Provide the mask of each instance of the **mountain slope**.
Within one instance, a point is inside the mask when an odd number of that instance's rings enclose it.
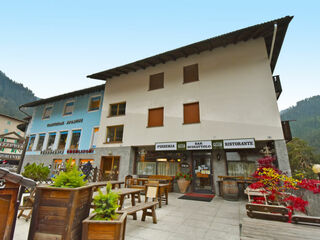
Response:
[[[297,102],[296,106],[293,106],[281,112],[281,120],[297,120],[290,123],[291,128],[293,136],[300,138],[308,142],[310,146],[311,146],[320,154],[320,94],[303,100],[298,102]]]
[[[14,81],[7,77],[4,73],[0,71],[0,113],[14,117],[22,119],[22,118],[26,117],[26,115],[20,112],[18,108],[18,107],[24,103],[34,101],[38,99],[31,90],[25,87],[21,84]]]

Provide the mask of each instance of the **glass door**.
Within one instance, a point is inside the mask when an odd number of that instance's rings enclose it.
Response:
[[[212,186],[212,177],[211,156],[211,152],[199,151],[195,151],[192,153],[193,163],[193,190],[194,192],[205,193],[210,193],[210,195],[213,191]]]

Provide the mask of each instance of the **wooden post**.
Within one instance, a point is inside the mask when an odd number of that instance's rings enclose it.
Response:
[[[24,159],[28,144],[29,140],[29,138],[28,136],[25,140],[25,145],[23,149],[23,152],[22,152],[18,167],[17,172],[19,174],[20,174]]]
[[[97,182],[97,172],[98,168],[96,166],[94,169],[93,180],[93,182]]]

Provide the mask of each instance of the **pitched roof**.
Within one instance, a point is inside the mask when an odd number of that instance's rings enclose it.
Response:
[[[15,120],[21,122],[25,122],[22,120],[17,118],[7,115],[0,113],[0,117],[1,116]]]
[[[268,54],[270,53],[272,40],[274,29],[274,25],[277,24],[277,30],[272,59],[270,65],[273,73],[288,26],[293,17],[294,16],[286,16],[286,17],[277,19],[267,22],[242,29],[225,34],[205,40],[172,50],[134,62],[87,76],[89,78],[104,80],[123,74],[127,74],[142,69],[159,64],[178,59],[184,57],[188,57],[189,55],[198,54],[204,51],[211,50],[222,46],[226,46],[230,44],[234,44],[241,41],[246,41],[250,39],[255,39],[261,37],[265,39],[266,46]]]
[[[105,86],[105,84],[101,84],[103,85],[100,85],[92,87],[79,90],[56,96],[49,98],[39,100],[27,103],[20,106],[20,108],[27,107],[33,107],[44,104],[60,100],[65,99],[71,98],[72,97],[86,94],[97,91],[104,90]]]

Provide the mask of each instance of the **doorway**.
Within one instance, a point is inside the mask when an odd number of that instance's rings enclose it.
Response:
[[[192,153],[193,165],[193,192],[213,194],[212,179],[212,168],[211,164],[212,160],[211,152],[203,151],[193,151]]]
[[[120,157],[118,156],[103,156],[101,159],[100,169],[104,176],[109,177],[113,180],[118,180],[119,171],[120,161]]]

